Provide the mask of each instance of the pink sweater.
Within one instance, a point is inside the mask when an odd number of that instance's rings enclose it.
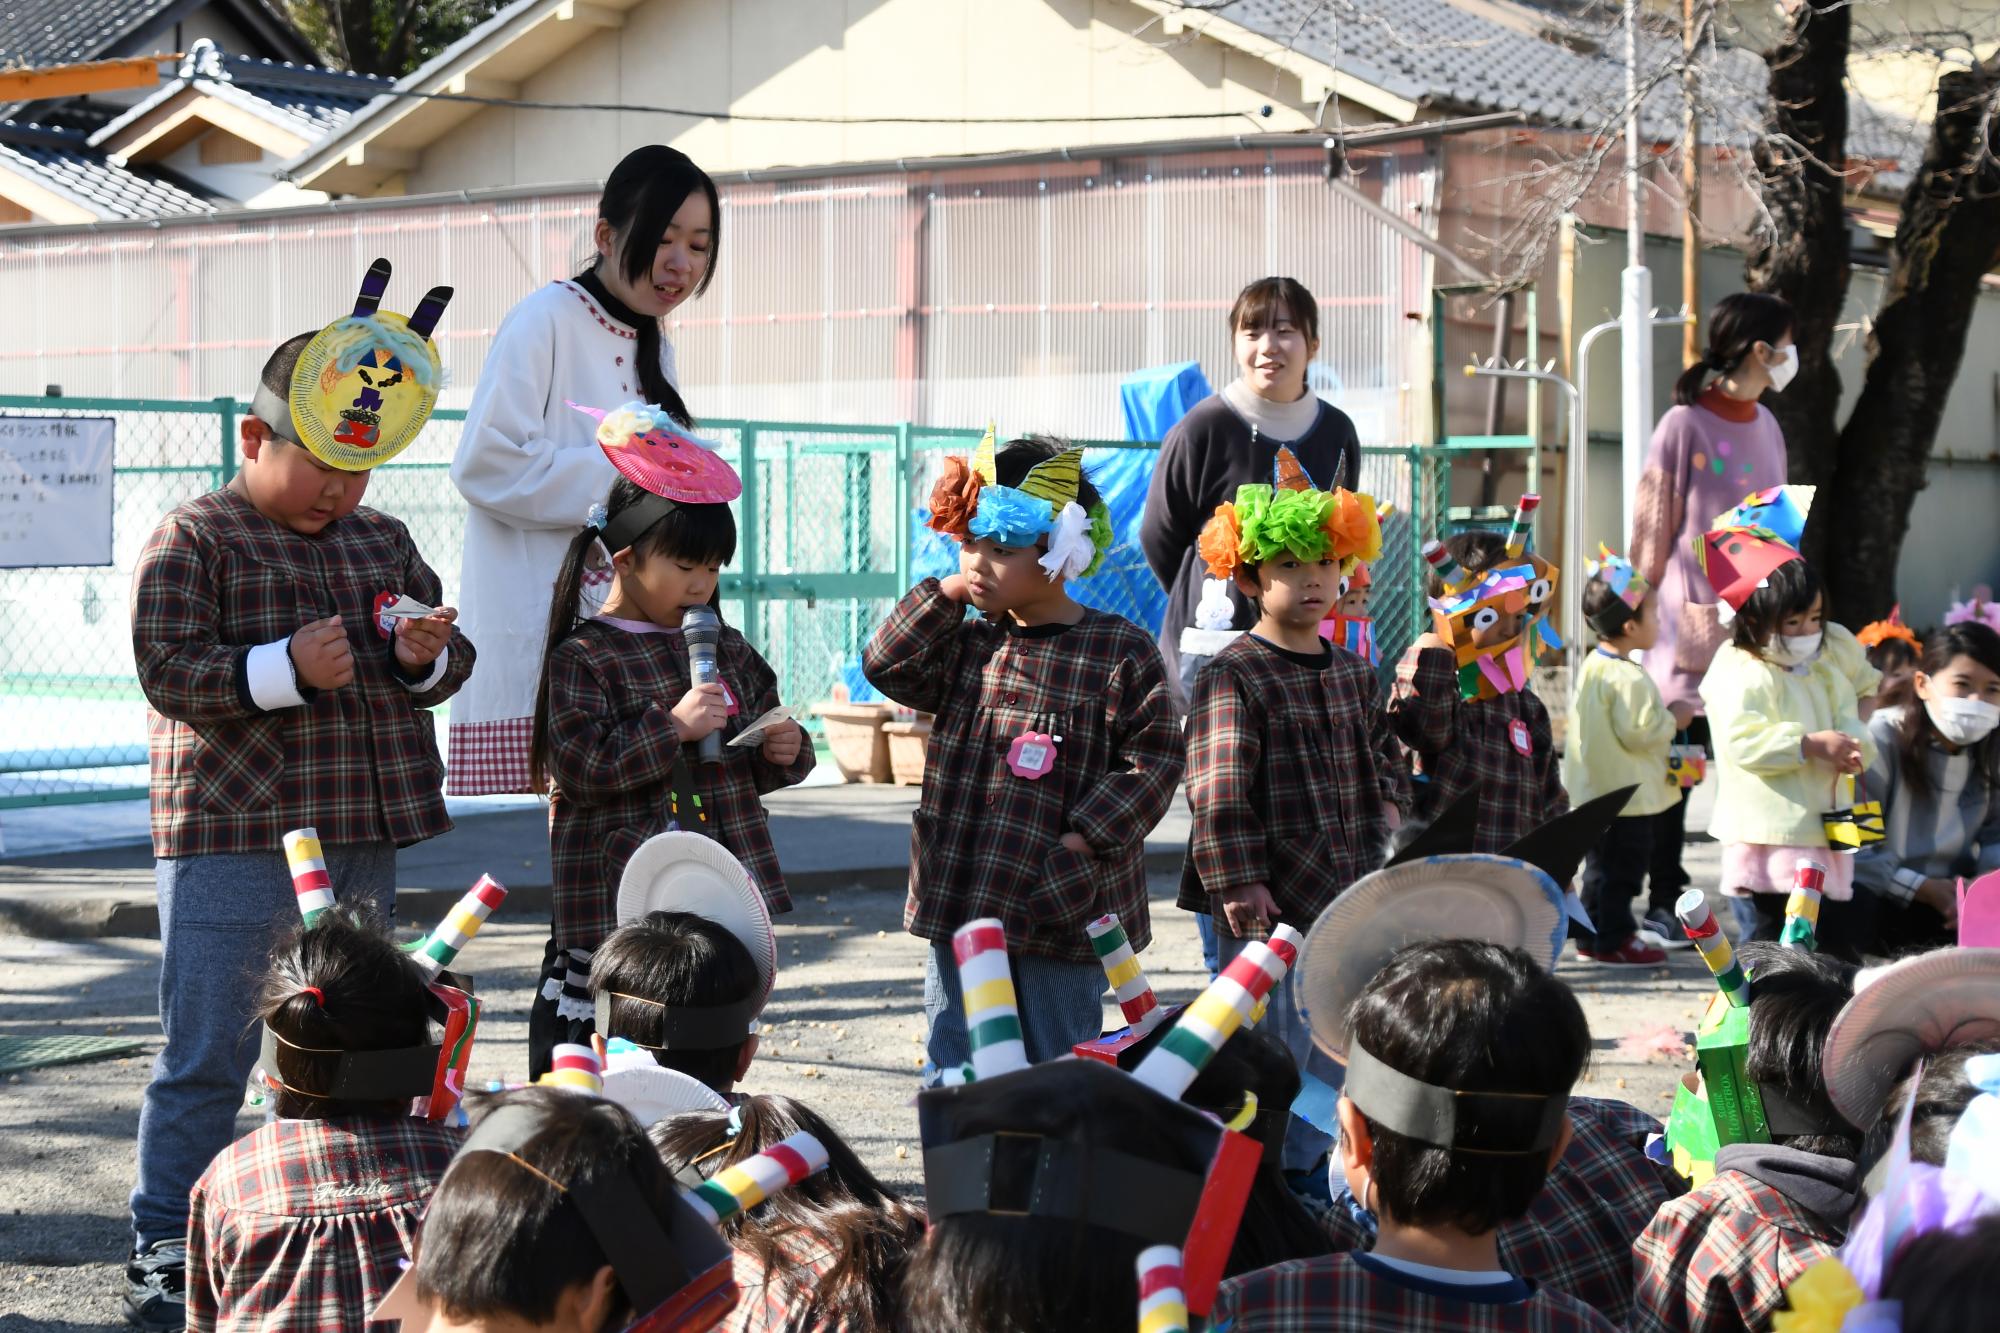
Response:
[[[1629,559],[1659,592],[1660,633],[1656,645],[1644,653],[1645,665],[1667,704],[1688,703],[1700,709],[1699,683],[1726,634],[1715,616],[1715,595],[1697,560],[1698,542],[1714,518],[1737,505],[1750,492],[1786,482],[1788,452],[1775,416],[1760,404],[1733,401],[1711,387],[1694,407],[1674,406],[1663,416],[1652,438],[1636,498]]]

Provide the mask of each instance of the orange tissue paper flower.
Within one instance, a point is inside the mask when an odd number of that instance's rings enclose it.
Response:
[[[1230,579],[1241,560],[1241,526],[1233,503],[1225,502],[1219,505],[1200,533],[1198,549],[1212,578]]]
[[[1353,558],[1365,563],[1372,562],[1380,557],[1382,538],[1381,529],[1373,497],[1336,488],[1332,493],[1334,502],[1326,527],[1333,555],[1342,559]]]
[[[931,529],[963,539],[967,534],[983,483],[966,458],[951,455],[945,461],[944,472],[933,488],[930,500],[931,516],[928,525]]]

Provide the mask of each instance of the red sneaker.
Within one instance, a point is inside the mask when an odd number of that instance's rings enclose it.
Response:
[[[1666,952],[1645,942],[1635,935],[1613,950],[1586,950],[1579,947],[1578,954],[1583,961],[1614,967],[1658,967],[1667,964]]]

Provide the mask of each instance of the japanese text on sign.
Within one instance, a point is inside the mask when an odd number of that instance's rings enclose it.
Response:
[[[41,417],[0,415],[0,568],[110,565],[112,561],[113,473],[115,422],[108,418]]]

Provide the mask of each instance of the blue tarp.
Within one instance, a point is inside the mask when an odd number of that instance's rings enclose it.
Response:
[[[1198,403],[1213,393],[1197,361],[1140,370],[1125,378],[1120,388],[1127,441],[1163,441],[1168,431]]]

